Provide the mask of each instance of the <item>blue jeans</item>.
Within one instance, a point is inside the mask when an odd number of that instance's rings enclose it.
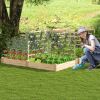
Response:
[[[92,65],[94,67],[96,67],[97,63],[100,63],[100,47],[96,47],[95,51],[93,52],[91,52],[88,48],[84,48],[84,53],[85,55],[81,57],[81,63],[84,64],[87,62],[89,62],[91,66]]]

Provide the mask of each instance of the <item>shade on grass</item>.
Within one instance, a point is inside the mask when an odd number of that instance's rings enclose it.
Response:
[[[67,69],[63,71],[57,72],[52,72],[40,70],[36,70],[34,69],[17,67],[9,65],[1,64],[0,65],[0,100],[99,100],[100,96],[100,69],[97,69],[90,71],[84,69],[75,71],[71,69]]]

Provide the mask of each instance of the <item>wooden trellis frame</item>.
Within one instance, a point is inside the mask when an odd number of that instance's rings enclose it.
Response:
[[[80,41],[78,37],[76,32],[68,32],[65,30],[59,32],[59,30],[54,30],[52,31],[46,31],[42,32],[43,34],[44,32],[43,36],[44,35],[40,41],[43,42],[47,42],[48,47],[47,48],[47,52],[50,52],[48,51],[50,48],[50,51],[52,47],[51,46],[51,41],[50,40],[46,41],[46,37],[47,33],[48,32],[51,34],[49,35],[54,34],[59,35],[60,40],[63,40],[62,44],[64,42],[66,42],[66,43],[65,47],[66,45],[70,47],[72,45],[73,45],[73,48],[70,49],[70,48],[65,52],[69,52],[67,51],[71,52],[72,50],[72,53],[75,57],[75,49],[77,46],[80,47]],[[29,62],[29,57],[33,55],[31,54],[30,53],[30,48],[31,46],[30,45],[31,41],[28,41],[28,60]],[[36,31],[30,34],[35,34],[36,36],[36,34],[40,37],[39,35],[40,33],[41,35],[41,31]],[[65,41],[64,40],[66,36],[67,33],[67,36],[66,41]],[[46,43],[42,44],[45,45],[46,45]],[[63,49],[62,50],[64,53]],[[49,37],[48,39],[50,39]],[[45,48],[44,46],[43,48]],[[39,47],[38,49],[40,49]],[[59,40],[58,41],[59,43]]]

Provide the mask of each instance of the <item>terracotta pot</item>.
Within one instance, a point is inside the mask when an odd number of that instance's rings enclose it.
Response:
[[[79,64],[80,63],[80,59],[78,58],[75,59],[75,64]]]

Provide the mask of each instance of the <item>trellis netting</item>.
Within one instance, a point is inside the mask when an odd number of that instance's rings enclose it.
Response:
[[[64,58],[66,55],[66,57],[70,57],[70,59],[75,59],[75,49],[77,45],[78,47],[77,43],[79,39],[77,38],[79,37],[77,37],[75,32],[71,33],[67,32],[61,32],[63,33],[48,31],[35,31],[33,32],[28,32],[28,33],[24,35],[19,37],[15,37],[8,41],[7,42],[7,50],[10,51],[14,51],[19,52],[16,55],[23,53],[27,55],[26,60],[29,60],[31,58],[41,58],[41,55],[43,58],[43,55],[48,55],[49,57],[58,58],[62,58],[60,57]],[[21,59],[21,55],[19,58],[20,59]],[[18,59],[18,57],[16,58]]]

